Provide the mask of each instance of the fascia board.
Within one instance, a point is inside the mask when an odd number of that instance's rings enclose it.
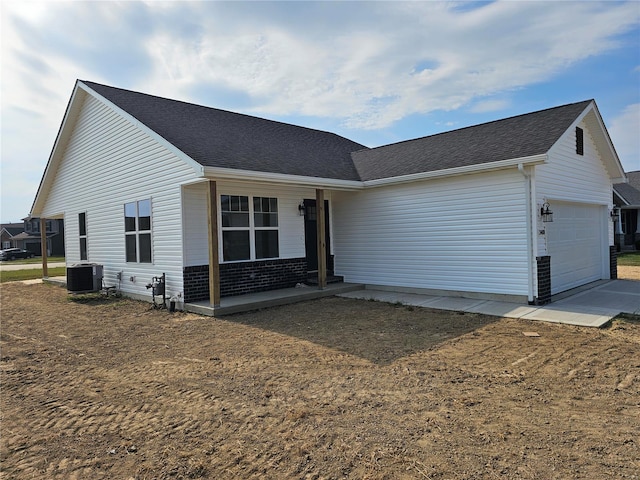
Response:
[[[204,167],[168,141],[124,110],[98,93],[79,80],[79,87],[99,99],[103,102],[116,113],[144,132],[190,166],[198,176],[204,176]]]
[[[246,170],[217,167],[204,167],[204,174],[207,178],[218,179],[225,179],[256,182],[306,186],[320,188],[329,188],[339,190],[355,190],[363,188],[363,183],[359,181],[342,180],[336,179],[292,175],[267,172],[251,171]]]
[[[373,180],[363,182],[365,187],[373,187],[405,183],[436,178],[476,173],[513,167],[519,164],[528,165],[535,165],[547,162],[547,154],[539,154],[539,155],[517,158],[486,163],[453,168],[407,175]]]

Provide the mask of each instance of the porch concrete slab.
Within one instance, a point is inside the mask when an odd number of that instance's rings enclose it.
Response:
[[[356,290],[361,290],[364,286],[360,284],[341,283],[329,284],[322,290],[317,287],[307,286],[296,288],[290,288],[222,298],[220,306],[212,307],[208,301],[185,303],[185,310],[207,316],[221,316],[298,302],[340,294]]]

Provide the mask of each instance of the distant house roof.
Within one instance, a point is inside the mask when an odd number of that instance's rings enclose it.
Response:
[[[554,144],[592,101],[588,100],[513,117],[371,149],[354,152],[352,156],[362,181],[379,179],[488,163],[504,160],[528,157],[547,153]]]
[[[1,224],[0,226],[0,230],[4,230],[5,231],[12,237],[14,237],[24,231],[24,224],[22,223],[8,223],[6,224]]]
[[[618,184],[614,185],[614,192],[626,206],[635,206],[640,208],[640,171],[627,172],[628,183]]]
[[[350,155],[350,153],[367,147],[335,134],[251,116],[164,98],[83,81],[84,84],[141,122],[197,162],[204,166],[345,180],[360,180]]]

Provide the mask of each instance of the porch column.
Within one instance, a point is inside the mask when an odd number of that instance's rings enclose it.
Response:
[[[617,235],[621,235],[624,233],[622,229],[622,217],[624,214],[624,212],[621,208],[619,211],[619,216],[615,223],[615,234]]]
[[[41,254],[42,260],[42,272],[43,278],[48,278],[47,248],[46,223],[46,218],[40,218],[41,247],[42,255]]]
[[[209,289],[210,305],[216,307],[220,307],[220,279],[219,256],[218,225],[217,192],[217,186],[215,181],[208,181],[207,198],[208,224],[209,269]]]
[[[326,288],[327,275],[326,252],[326,239],[325,210],[325,206],[324,189],[316,189],[316,193],[317,243],[318,269],[318,285],[320,289]]]

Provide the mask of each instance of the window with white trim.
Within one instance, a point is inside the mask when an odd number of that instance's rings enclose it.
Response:
[[[221,195],[221,202],[222,226],[223,261],[235,261],[248,260],[251,258],[250,239],[250,223],[249,200],[247,196],[225,195]]]
[[[258,259],[275,258],[279,257],[279,242],[278,205],[277,198],[267,197],[252,197],[251,203],[248,196],[226,195],[221,195],[222,239],[222,256],[224,262],[243,261]]]
[[[87,247],[87,239],[86,216],[86,212],[82,212],[78,214],[79,234],[80,258],[80,260],[88,260]]]
[[[135,202],[128,203],[124,205],[125,228],[125,240],[126,262],[137,263],[152,263],[152,256],[151,215],[151,199],[146,199]]]

